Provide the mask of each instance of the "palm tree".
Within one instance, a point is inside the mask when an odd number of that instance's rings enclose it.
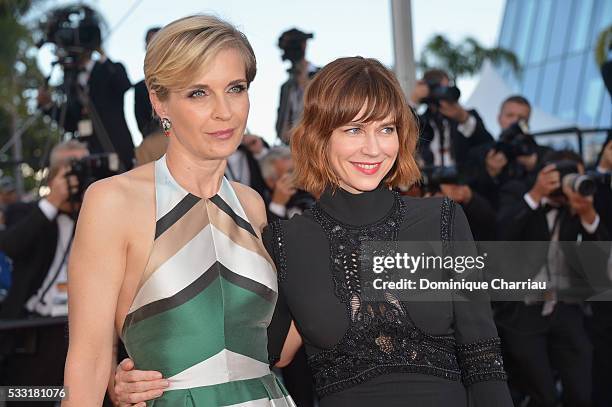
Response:
[[[513,52],[506,49],[497,47],[487,48],[483,47],[478,41],[471,37],[468,37],[458,44],[454,44],[441,34],[436,34],[426,44],[421,54],[420,60],[418,63],[419,68],[426,70],[433,68],[444,69],[455,81],[458,77],[467,76],[472,76],[479,72],[482,65],[485,59],[490,59],[494,64],[508,63],[512,68],[515,73],[519,73],[521,68],[517,57]]]
[[[600,68],[603,80],[609,93],[612,95],[612,58],[609,58],[609,54],[612,49],[612,25],[610,25],[600,32],[596,44],[595,53],[595,57],[597,64]]]

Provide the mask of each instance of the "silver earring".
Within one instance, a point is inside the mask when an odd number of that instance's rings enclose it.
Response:
[[[172,124],[168,118],[162,118],[161,121],[162,127],[165,134],[168,135],[169,132],[172,127]]]

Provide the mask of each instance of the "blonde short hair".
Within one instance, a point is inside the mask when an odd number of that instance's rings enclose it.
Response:
[[[193,79],[219,51],[227,49],[234,49],[240,52],[245,62],[246,78],[248,85],[254,79],[256,72],[256,59],[252,48],[245,35],[230,24],[215,17],[207,15],[193,15],[172,22],[156,33],[147,47],[144,65],[145,82],[149,91],[154,91],[160,100],[165,100],[168,96],[169,91],[185,89]]]

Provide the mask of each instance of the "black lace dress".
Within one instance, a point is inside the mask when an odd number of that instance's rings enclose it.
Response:
[[[511,407],[512,403],[507,389],[497,334],[488,302],[405,302],[385,293],[385,301],[371,302],[361,300],[361,284],[354,260],[360,242],[366,240],[471,241],[472,236],[463,211],[450,200],[438,198],[423,199],[403,197],[383,188],[361,194],[352,194],[340,189],[333,194],[327,190],[314,208],[290,220],[273,223],[264,231],[263,238],[268,251],[273,254],[279,274],[279,299],[269,331],[269,352],[272,364],[278,359],[292,319],[303,339],[321,407],[365,406],[406,407],[465,407]]]

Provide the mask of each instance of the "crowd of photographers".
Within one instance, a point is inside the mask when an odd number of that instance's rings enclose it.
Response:
[[[64,66],[71,72],[63,89],[69,103],[59,106],[48,91],[41,90],[38,101],[41,109],[78,138],[56,145],[49,155],[48,194],[33,202],[18,201],[13,181],[7,177],[0,180],[0,385],[61,385],[67,345],[65,320],[49,325],[34,325],[24,329],[3,329],[2,321],[67,316],[66,268],[82,193],[94,181],[161,157],[167,142],[152,114],[144,82],[135,85],[135,113],[144,142],[135,150],[123,114],[123,95],[131,86],[122,65],[113,62],[101,52],[95,61],[87,51]],[[400,192],[418,196],[445,195],[463,206],[476,241],[609,241],[612,228],[612,139],[609,134],[594,168],[585,168],[580,156],[570,151],[557,151],[539,144],[527,131],[531,110],[529,101],[518,95],[507,98],[500,107],[498,120],[502,133],[494,139],[476,111],[463,108],[459,102],[460,93],[443,70],[426,71],[411,93],[410,101],[415,112],[419,111],[420,135],[417,156],[423,175],[422,183]],[[558,288],[533,301],[494,304],[494,313],[502,341],[509,382],[517,405],[556,406],[561,399],[565,406],[612,406],[610,390],[612,354],[612,302],[584,303],[581,298],[560,297]],[[287,219],[311,207],[315,198],[293,185],[289,132],[301,113],[303,91],[318,69],[305,59],[306,43],[313,35],[294,29],[283,33],[279,41],[285,59],[291,62],[288,81],[282,86],[276,126],[279,145],[271,147],[260,137],[246,133],[241,147],[229,158],[225,177],[252,186],[266,201],[269,219]],[[314,398],[304,358],[299,358],[283,372],[289,389],[299,406],[312,406]],[[566,284],[582,284],[584,271],[560,261],[542,264],[548,282],[565,277]],[[151,29],[146,36],[147,43],[158,29]],[[602,254],[604,263],[608,261],[609,251]]]
[[[539,241],[549,242],[548,251],[526,275],[533,280],[546,281],[549,287],[542,295],[519,301],[493,302],[493,312],[500,336],[511,390],[516,405],[541,406],[582,406],[612,406],[610,363],[612,359],[612,304],[608,301],[585,302],[586,297],[610,288],[611,268],[609,243],[602,245],[600,251],[581,248],[580,242],[609,242],[612,226],[612,138],[609,132],[594,168],[586,168],[579,154],[568,150],[556,150],[541,145],[527,132],[531,109],[530,102],[520,95],[508,97],[500,106],[498,121],[502,132],[495,141],[476,112],[465,110],[458,102],[459,90],[449,86],[449,78],[443,71],[433,70],[425,73],[411,95],[413,106],[426,105],[426,110],[419,116],[421,129],[418,155],[423,172],[423,181],[416,195],[445,195],[462,205],[476,241],[526,242]],[[588,263],[573,260],[586,253],[590,256]],[[560,245],[553,242],[576,242],[576,245]],[[528,257],[529,249],[522,253]]]

